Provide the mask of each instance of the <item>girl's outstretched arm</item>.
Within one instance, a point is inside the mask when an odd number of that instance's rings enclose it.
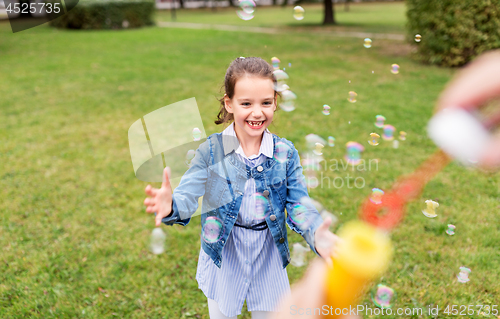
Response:
[[[162,219],[170,215],[172,211],[172,191],[170,181],[171,172],[169,167],[165,167],[163,174],[163,181],[160,189],[153,188],[150,184],[146,187],[145,192],[149,197],[144,200],[144,205],[146,205],[146,213],[156,213],[155,221],[156,227],[160,226]]]
[[[161,222],[170,225],[176,223],[184,226],[188,224],[192,215],[198,210],[198,199],[205,194],[205,189],[208,173],[209,141],[208,139],[200,145],[196,151],[195,156],[191,162],[191,166],[182,177],[179,186],[172,192],[169,179],[170,175],[170,170],[167,166],[164,173],[164,180],[160,189],[152,188],[149,184],[146,188],[146,194],[152,198],[146,198],[144,204],[147,206],[146,211],[149,213],[156,213],[156,225],[159,226]]]

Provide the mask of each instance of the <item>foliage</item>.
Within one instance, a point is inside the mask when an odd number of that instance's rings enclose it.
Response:
[[[420,34],[422,39],[418,46],[417,59],[429,63],[447,66],[459,66],[467,63],[482,52],[500,47],[500,0],[407,0],[408,12],[407,10],[409,41],[414,41],[415,34]]]
[[[153,24],[152,18],[155,8],[155,2],[150,0],[135,0],[115,1],[93,0],[80,1],[77,6],[64,15],[50,22],[51,26],[62,28],[79,29],[108,29],[135,28]]]

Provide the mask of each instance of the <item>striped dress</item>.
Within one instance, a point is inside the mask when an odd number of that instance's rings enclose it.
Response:
[[[229,317],[239,315],[246,299],[248,311],[275,311],[278,302],[282,295],[290,292],[290,287],[287,272],[282,266],[281,257],[275,244],[269,228],[259,231],[233,226],[222,252],[222,265],[219,269],[204,251],[200,248],[196,278],[200,289],[204,292],[205,296],[216,301],[222,313]],[[255,208],[255,198],[256,188],[254,179],[250,178],[246,181],[243,198],[236,223],[240,225],[249,226],[254,225],[260,222],[253,219],[253,212]],[[258,155],[253,155],[247,158],[239,145],[236,152],[241,161],[252,167],[263,163],[268,157],[272,158],[274,146],[271,133],[266,130],[263,137]],[[223,133],[236,137],[232,123]]]

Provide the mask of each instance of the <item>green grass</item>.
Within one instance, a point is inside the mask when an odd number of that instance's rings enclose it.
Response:
[[[323,6],[319,4],[304,4],[304,19],[299,21],[293,18],[293,6],[283,7],[279,6],[273,7],[256,7],[253,19],[246,21],[240,19],[235,13],[237,7],[218,8],[214,11],[210,8],[204,8],[193,10],[181,10],[176,12],[176,22],[182,22],[247,26],[270,27],[292,31],[301,30],[312,30],[323,23]],[[404,33],[406,18],[404,1],[394,3],[384,3],[350,4],[347,13],[343,4],[336,4],[335,9],[335,15],[338,25],[322,28],[328,30],[342,30],[370,32]],[[172,21],[170,9],[157,12],[157,21]]]
[[[127,131],[131,124],[144,115],[163,106],[195,96],[208,134],[221,131],[213,122],[218,111],[217,101],[226,68],[234,58],[241,56],[279,57],[290,77],[288,84],[298,97],[295,111],[288,113],[279,111],[270,130],[289,139],[302,151],[305,146],[304,135],[311,133],[336,136],[336,147],[324,149],[325,159],[343,159],[347,141],[358,141],[365,146],[364,159],[380,159],[379,165],[368,171],[330,170],[323,173],[330,178],[350,178],[351,188],[319,187],[310,191],[310,195],[321,202],[340,219],[340,224],[357,217],[358,207],[375,186],[386,190],[400,175],[410,173],[437,149],[426,136],[425,127],[440,92],[455,70],[420,65],[407,58],[407,46],[398,42],[374,40],[372,49],[364,49],[362,39],[337,37],[311,32],[270,35],[250,33],[160,28],[155,27],[123,31],[91,31],[57,30],[44,26],[13,34],[5,21],[0,23],[0,140],[0,213],[0,318],[180,318],[185,317],[208,318],[206,299],[194,280],[200,244],[200,223],[197,217],[186,227],[163,227],[168,233],[168,252],[157,256],[148,252],[147,243],[154,224],[151,216],[145,213],[143,204],[145,183],[135,178],[128,148]],[[452,163],[427,185],[420,199],[408,206],[406,218],[392,234],[395,251],[392,265],[380,281],[394,288],[398,294],[394,307],[499,304],[500,296],[499,216],[500,194],[499,175],[469,170]],[[388,123],[409,134],[397,150],[384,140],[377,148],[368,145],[369,132],[381,132],[372,125],[377,114],[385,115]],[[421,213],[425,200],[438,198],[440,205],[437,219],[428,219]],[[455,280],[461,265],[472,269],[471,282],[462,285]],[[291,283],[297,281],[306,269],[288,266]],[[352,187],[353,176],[365,178],[364,188]],[[444,232],[448,223],[457,225],[456,235],[451,237]],[[358,92],[358,102],[351,104],[346,100],[350,90]],[[325,117],[321,112],[323,104],[331,105],[331,114]],[[392,63],[401,65],[399,75],[390,74]],[[299,235],[290,233],[289,242],[304,242]],[[179,17],[197,14],[181,12]],[[378,21],[373,27],[385,27]],[[245,310],[242,318],[251,318]],[[367,294],[363,301],[371,304]]]

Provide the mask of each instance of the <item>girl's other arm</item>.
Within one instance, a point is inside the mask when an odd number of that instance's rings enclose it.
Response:
[[[302,172],[302,167],[300,164],[300,159],[297,150],[292,146],[293,153],[287,164],[287,191],[286,208],[288,215],[286,222],[292,230],[302,235],[313,251],[318,255],[319,254],[315,247],[315,233],[323,221],[317,210],[316,210],[307,216],[309,221],[307,226],[303,229],[300,228],[291,221],[290,214],[293,214],[292,206],[295,204],[300,202],[301,198],[308,197],[308,192],[305,183],[305,179]]]
[[[288,217],[286,220],[291,229],[302,235],[313,251],[318,255],[324,258],[330,257],[334,252],[335,244],[339,237],[329,231],[329,227],[332,222],[331,218],[323,219],[314,207],[314,211],[309,213],[306,217],[309,220],[304,223],[308,224],[302,229],[298,227]],[[294,148],[294,153],[288,163],[287,174],[287,202],[286,206],[288,214],[293,214],[292,208],[293,204],[300,202],[300,199],[308,195],[307,188],[305,184],[299,157],[298,153]]]

